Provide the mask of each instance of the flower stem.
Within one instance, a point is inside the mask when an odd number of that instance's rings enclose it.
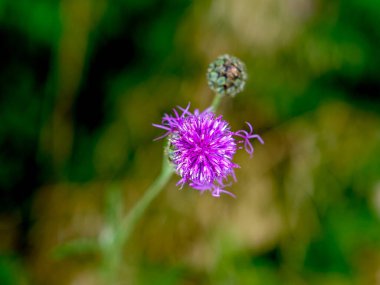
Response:
[[[215,112],[218,107],[220,104],[221,100],[223,96],[223,95],[216,93],[214,98],[210,107],[213,112]]]
[[[169,180],[173,172],[173,168],[165,155],[164,154],[161,173],[151,185],[134,207],[130,211],[126,217],[125,217],[120,226],[120,230],[118,240],[121,244],[122,247],[130,236],[134,229],[138,220],[139,220],[147,208],[154,199],[162,190]]]

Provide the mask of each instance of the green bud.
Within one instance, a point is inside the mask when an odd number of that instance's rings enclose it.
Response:
[[[221,95],[227,95],[233,97],[238,93],[240,93],[244,88],[247,77],[246,71],[244,63],[237,58],[226,54],[219,57],[209,65],[207,74],[208,84],[211,89],[215,92]]]

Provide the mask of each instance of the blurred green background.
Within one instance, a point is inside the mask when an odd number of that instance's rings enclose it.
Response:
[[[203,109],[209,106],[213,96],[207,85],[205,74],[209,63],[224,52],[235,55],[246,63],[249,77],[245,91],[233,99],[224,100],[219,110],[235,130],[244,128],[244,122],[249,120],[265,141],[265,145],[256,145],[253,159],[242,151],[234,159],[242,167],[236,171],[238,182],[228,189],[237,195],[236,201],[227,196],[216,199],[188,188],[178,191],[175,177],[150,207],[121,254],[114,284],[380,284],[380,2],[376,0],[179,0],[175,1],[163,0],[0,0],[0,190],[0,284],[112,284],[104,272],[105,257],[92,247],[92,241],[102,240],[110,224],[118,225],[118,218],[131,208],[160,171],[163,141],[152,142],[161,132],[150,125],[159,122],[162,115],[177,105]],[[121,197],[107,198],[114,187],[121,190]]]

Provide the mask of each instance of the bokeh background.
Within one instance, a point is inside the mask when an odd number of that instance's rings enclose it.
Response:
[[[0,284],[252,284],[380,284],[380,2],[376,0],[126,0],[0,0]],[[249,79],[245,90],[235,98],[224,100],[219,110],[235,131],[244,127],[244,122],[249,120],[265,141],[265,145],[256,144],[253,159],[241,151],[234,159],[242,167],[236,171],[238,182],[228,189],[237,195],[237,200],[225,195],[218,199],[187,188],[179,191],[174,177],[144,215],[126,246],[115,255],[98,249],[110,229],[117,229],[120,219],[136,202],[160,171],[163,141],[153,142],[162,132],[150,126],[177,105],[203,109],[209,106],[213,96],[207,85],[205,74],[209,63],[223,53],[233,54],[246,63]]]

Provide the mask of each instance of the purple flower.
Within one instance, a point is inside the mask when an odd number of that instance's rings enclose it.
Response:
[[[199,191],[211,191],[213,196],[219,197],[221,193],[225,193],[235,197],[233,194],[223,189],[230,184],[224,184],[228,180],[230,176],[236,181],[234,169],[240,167],[232,161],[237,149],[244,148],[251,155],[255,151],[249,139],[258,139],[261,144],[264,143],[261,137],[253,132],[251,124],[247,123],[249,131],[241,130],[234,132],[230,130],[230,126],[221,116],[217,116],[209,109],[202,112],[195,110],[193,114],[189,110],[190,105],[185,109],[178,107],[182,114],[173,108],[174,116],[166,114],[163,116],[161,125],[155,124],[152,125],[167,131],[164,135],[156,139],[160,139],[164,137],[168,137],[168,142],[167,153],[170,160],[173,164],[175,171],[182,178],[176,183],[182,187],[186,184]]]

